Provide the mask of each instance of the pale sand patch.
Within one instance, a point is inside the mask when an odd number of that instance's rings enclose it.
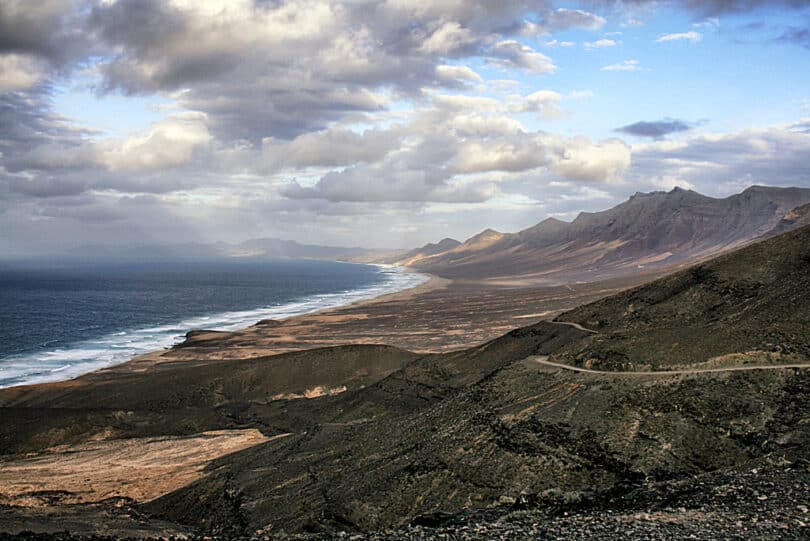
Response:
[[[550,311],[545,311],[543,312],[530,314],[520,315],[513,316],[513,319],[520,319],[541,318],[551,314],[555,312],[548,310]]]
[[[50,491],[57,493],[57,504],[90,503],[116,497],[129,498],[139,502],[146,502],[178,489],[203,477],[205,467],[216,458],[265,442],[286,436],[285,434],[269,438],[255,429],[210,431],[187,437],[157,437],[88,442],[80,445],[55,447],[40,453],[0,461],[0,504],[33,507],[48,506],[47,498],[38,497],[32,493]]]
[[[408,289],[364,300],[357,301],[349,304],[316,312],[316,314],[327,314],[347,308],[377,304],[394,301],[402,301],[409,300],[416,296],[430,292],[448,288],[452,284],[452,280],[423,272],[418,273],[428,277],[427,281]]]
[[[342,393],[347,390],[347,386],[343,385],[342,386],[331,388],[323,386],[317,386],[311,389],[307,389],[302,393],[283,393],[275,395],[271,397],[271,401],[281,400],[310,399],[326,396],[334,396]]]

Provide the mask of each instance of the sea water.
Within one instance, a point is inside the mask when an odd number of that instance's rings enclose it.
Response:
[[[313,260],[267,260],[257,261],[227,260],[205,261],[196,260],[143,263],[30,263],[0,264],[0,387],[64,380],[101,368],[125,362],[134,356],[167,347],[182,341],[186,332],[193,329],[238,330],[264,319],[280,319],[346,304],[409,288],[425,281],[427,277],[390,266],[363,265]]]

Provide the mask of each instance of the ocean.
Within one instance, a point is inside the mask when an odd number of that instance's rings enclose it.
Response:
[[[64,380],[104,367],[122,363],[137,355],[168,347],[181,341],[187,331],[194,329],[234,330],[246,327],[260,320],[284,318],[342,305],[413,287],[426,280],[425,276],[404,272],[402,268],[310,260],[206,260],[141,263],[0,264],[0,387]]]

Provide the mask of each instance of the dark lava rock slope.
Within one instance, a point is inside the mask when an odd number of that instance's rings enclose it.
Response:
[[[786,363],[810,358],[810,228],[805,227],[755,244],[631,290],[578,308],[558,316],[557,320],[575,322],[598,332],[580,343],[563,348],[556,356],[557,360],[604,369],[632,370],[711,362],[722,365],[725,355],[745,353],[761,362]]]

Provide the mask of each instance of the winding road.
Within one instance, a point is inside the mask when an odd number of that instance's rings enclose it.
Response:
[[[683,375],[709,373],[732,372],[762,370],[793,369],[810,368],[810,363],[785,364],[777,365],[759,365],[716,368],[696,369],[685,369],[650,371],[602,371],[589,369],[548,361],[548,356],[530,356],[527,359],[542,365],[560,369],[583,373],[601,375],[638,376],[660,376]]]
[[[658,376],[685,375],[709,373],[735,372],[765,370],[794,369],[803,369],[810,368],[810,363],[801,363],[770,365],[737,366],[714,368],[705,368],[647,371],[603,371],[590,369],[549,361],[547,356],[527,356],[527,360],[533,361],[539,364],[555,368],[582,373],[600,375],[643,376]],[[579,330],[593,334],[598,334],[598,331],[586,328],[575,322],[553,321],[551,323],[571,326]]]

